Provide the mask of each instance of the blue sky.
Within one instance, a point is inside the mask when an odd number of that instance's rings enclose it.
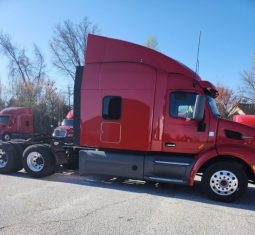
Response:
[[[10,34],[15,44],[31,50],[35,42],[45,54],[49,75],[56,80],[59,88],[65,89],[70,80],[63,81],[61,73],[57,73],[52,67],[50,50],[48,44],[53,34],[53,30],[55,25],[69,19],[75,23],[79,23],[85,15],[91,22],[98,25],[101,35],[126,40],[139,44],[143,44],[149,36],[155,36],[158,41],[158,49],[163,53],[178,60],[195,71],[198,37],[201,29],[202,34],[199,59],[200,63],[199,75],[205,80],[209,80],[215,84],[219,83],[236,90],[241,84],[240,72],[251,68],[252,55],[255,51],[255,0],[249,0],[167,0],[43,0],[0,0],[0,31]],[[6,81],[7,75],[6,60],[0,54],[0,77],[2,81]]]

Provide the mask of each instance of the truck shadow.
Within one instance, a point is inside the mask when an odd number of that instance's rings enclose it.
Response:
[[[93,175],[87,175],[81,176],[77,171],[69,170],[65,170],[64,168],[60,168],[54,175],[48,177],[37,179],[36,180],[40,180],[44,181],[66,183],[71,184],[75,184],[92,187],[102,188],[114,190],[119,190],[136,193],[153,195],[159,197],[175,198],[176,199],[192,201],[201,203],[241,209],[255,211],[255,205],[254,201],[255,195],[255,186],[249,184],[248,190],[243,196],[243,197],[235,202],[230,203],[226,203],[214,201],[207,198],[201,191],[201,185],[199,179],[195,182],[194,187],[190,187],[182,185],[178,185],[162,183],[157,183],[149,181],[137,180],[125,178],[105,176]],[[31,179],[31,180],[35,180],[29,177],[24,171],[20,171],[20,172],[13,174],[13,176]]]

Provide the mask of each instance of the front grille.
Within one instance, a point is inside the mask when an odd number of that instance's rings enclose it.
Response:
[[[54,130],[53,136],[56,137],[66,137],[67,132],[64,130]]]

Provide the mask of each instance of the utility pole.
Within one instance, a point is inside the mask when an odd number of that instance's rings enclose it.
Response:
[[[68,85],[67,89],[68,88],[67,94],[68,96],[68,105],[70,111],[72,107],[71,108],[72,104],[72,100],[71,100],[73,96],[73,92],[72,88]]]
[[[198,44],[197,51],[196,66],[196,71],[195,69],[197,75],[199,71],[199,58],[200,44],[201,36],[201,32],[200,30]]]
[[[71,108],[71,99],[70,101],[71,97],[71,93],[70,86],[68,86],[68,99],[69,111]]]

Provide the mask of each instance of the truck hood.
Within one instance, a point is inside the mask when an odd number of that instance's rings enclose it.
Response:
[[[243,145],[249,145],[249,147],[254,147],[255,149],[255,142],[254,144],[255,136],[255,128],[246,125],[231,121],[223,119],[218,119],[218,129],[217,144],[220,145],[224,144]]]
[[[73,129],[73,127],[62,125],[64,126],[60,126],[56,128],[54,129],[56,130],[66,130]]]
[[[52,134],[53,137],[61,138],[73,136],[73,127],[69,126],[62,125],[64,126],[60,126],[56,128],[55,128]]]

